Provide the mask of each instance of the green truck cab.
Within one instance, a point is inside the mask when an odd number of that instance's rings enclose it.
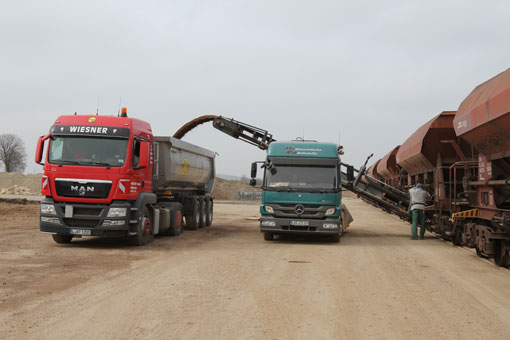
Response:
[[[264,171],[262,187],[262,200],[260,208],[260,228],[265,240],[272,240],[275,234],[317,234],[330,235],[335,242],[339,242],[341,236],[352,219],[346,208],[342,204],[342,195],[340,161],[341,148],[332,143],[323,143],[312,141],[295,140],[287,142],[271,142],[267,150],[267,159],[263,162],[253,162],[251,170],[251,184],[255,186],[258,164],[262,163],[261,167]]]

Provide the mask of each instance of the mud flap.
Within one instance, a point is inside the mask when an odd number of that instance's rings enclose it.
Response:
[[[342,225],[344,232],[348,227],[349,229],[350,223],[354,222],[353,221],[353,218],[348,209],[344,204],[341,204],[341,211],[342,221]]]

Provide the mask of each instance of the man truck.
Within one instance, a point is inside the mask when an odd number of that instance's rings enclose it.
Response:
[[[35,161],[43,165],[42,190],[43,199],[40,205],[40,232],[51,234],[56,243],[69,243],[75,237],[92,236],[128,237],[133,244],[142,246],[150,242],[155,234],[179,235],[183,229],[183,216],[188,229],[196,229],[211,225],[213,218],[213,200],[211,196],[215,180],[215,153],[195,145],[171,137],[153,136],[150,123],[137,119],[128,117],[124,107],[120,116],[68,115],[58,117],[48,134],[38,139]]]

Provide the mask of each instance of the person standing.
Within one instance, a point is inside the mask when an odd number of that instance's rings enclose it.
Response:
[[[417,233],[417,224],[420,223],[420,239],[424,239],[425,229],[425,218],[424,211],[425,205],[427,200],[430,199],[430,195],[423,189],[423,185],[421,183],[417,183],[415,187],[409,190],[410,196],[410,200],[409,209],[412,215],[412,221],[411,234],[412,232],[411,240],[418,240]]]

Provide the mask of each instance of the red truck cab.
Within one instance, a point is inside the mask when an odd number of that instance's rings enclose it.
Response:
[[[141,120],[127,117],[124,107],[121,116],[75,115],[67,115],[58,117],[47,135],[39,138],[35,159],[40,165],[44,154],[44,159],[41,192],[45,197],[41,202],[40,231],[52,234],[56,242],[69,243],[73,237],[88,236],[131,236],[141,239],[142,244],[150,238],[151,215],[144,212],[145,205],[156,203],[156,197],[152,189],[153,160],[152,143],[154,139],[150,124]]]

